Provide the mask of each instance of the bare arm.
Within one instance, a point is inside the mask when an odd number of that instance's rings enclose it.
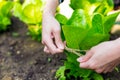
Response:
[[[43,17],[48,16],[54,16],[54,15],[56,11],[56,9],[59,4],[58,0],[47,0],[47,2],[43,12]]]

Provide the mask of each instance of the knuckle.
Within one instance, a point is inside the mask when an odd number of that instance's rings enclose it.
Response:
[[[54,28],[54,33],[56,33],[60,32],[60,28],[56,27],[58,28]]]
[[[64,49],[58,49],[57,52],[59,53],[63,53]]]
[[[44,51],[46,53],[50,53],[48,51]]]
[[[89,65],[90,68],[92,69],[96,69],[97,68],[96,64],[97,65],[95,62],[91,62]]]
[[[47,52],[45,51],[47,50],[43,49],[44,52]]]
[[[91,53],[94,53],[95,49],[96,51],[95,47],[92,47],[90,50]]]
[[[89,64],[86,64],[82,63],[84,64],[80,63],[80,67],[83,68],[90,69]]]
[[[56,52],[54,51],[52,51],[51,54],[56,54]]]
[[[46,52],[47,52],[46,48],[45,47],[43,51]]]
[[[46,40],[48,37],[48,35],[44,35],[42,38],[42,40]]]
[[[43,40],[40,42],[44,45],[45,44]]]
[[[102,70],[98,70],[100,69],[94,71],[98,72],[96,73],[102,73]]]
[[[44,49],[43,51],[46,53],[48,52]]]
[[[109,71],[105,71],[102,73],[106,73],[105,74]]]
[[[48,40],[44,38],[42,40],[42,44],[46,44]]]
[[[57,53],[63,53],[63,50],[62,50]]]
[[[56,54],[56,53],[55,49],[50,49],[50,53],[52,54]]]
[[[63,52],[63,50],[59,50],[55,49],[51,51],[52,54],[61,53]]]

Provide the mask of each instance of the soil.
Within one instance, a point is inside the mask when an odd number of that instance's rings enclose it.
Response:
[[[41,43],[34,40],[26,33],[28,32],[26,24],[23,23],[16,18],[13,17],[12,20],[12,24],[9,29],[5,32],[0,33],[0,80],[58,80],[56,79],[55,78],[55,73],[58,68],[62,65],[63,65],[63,61],[65,58],[65,54],[62,54],[50,55],[43,52],[43,46]],[[105,80],[120,80],[120,72],[115,70],[113,72],[105,74],[101,74],[104,76]],[[111,39],[114,39],[120,36],[119,34],[112,35]],[[118,68],[119,69],[120,69],[119,65]]]

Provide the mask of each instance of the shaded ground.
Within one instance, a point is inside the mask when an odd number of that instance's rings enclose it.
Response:
[[[10,29],[6,32],[0,34],[0,80],[55,80],[54,76],[56,69],[58,69],[60,65],[63,65],[63,60],[65,59],[65,55],[64,54],[52,55],[45,54],[43,51],[43,45],[39,42],[37,42],[31,39],[32,38],[25,34],[27,34],[27,26],[21,22],[17,19],[16,18],[12,18],[12,21],[13,23]],[[120,80],[120,73],[116,71],[113,71],[113,72],[106,74],[104,74],[105,80]],[[117,38],[119,35],[119,34],[117,35],[113,35],[113,39]]]

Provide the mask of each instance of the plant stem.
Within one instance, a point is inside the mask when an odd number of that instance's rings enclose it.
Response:
[[[87,52],[89,50],[82,50],[69,48],[66,46],[65,45],[65,50],[69,52],[73,53],[80,57],[80,56],[84,55],[79,52]]]

